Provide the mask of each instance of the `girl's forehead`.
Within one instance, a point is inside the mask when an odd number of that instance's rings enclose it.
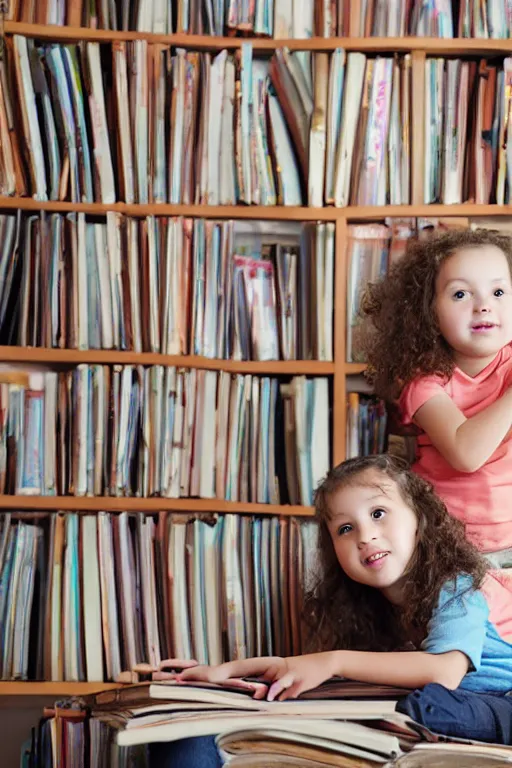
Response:
[[[479,246],[468,246],[457,249],[441,261],[438,270],[438,275],[449,276],[460,272],[462,277],[466,273],[474,271],[479,273],[483,272],[488,273],[490,268],[499,273],[498,277],[504,274],[509,275],[509,263],[506,254],[498,247],[491,244]]]

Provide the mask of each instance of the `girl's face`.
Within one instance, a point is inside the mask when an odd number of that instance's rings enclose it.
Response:
[[[418,526],[416,514],[404,500],[396,483],[385,474],[375,469],[368,469],[355,478],[352,483],[333,493],[329,503],[331,517],[327,523],[339,564],[343,570],[352,580],[378,589],[393,603],[400,605],[406,574],[416,547]]]
[[[505,254],[496,246],[489,245],[481,247],[470,247],[459,250],[442,263],[437,276],[434,306],[442,336],[453,350],[455,363],[469,375],[475,376],[489,364],[500,350],[512,340],[512,284],[509,266]]]

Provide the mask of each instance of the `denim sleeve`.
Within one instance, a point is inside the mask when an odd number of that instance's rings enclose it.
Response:
[[[454,580],[446,583],[440,593],[438,603],[432,614],[428,629],[428,634],[421,646],[421,650],[434,654],[439,654],[457,650],[465,654],[470,659],[472,670],[479,671],[482,654],[487,631],[487,623],[489,612],[487,603],[482,593],[472,588],[472,580],[467,576],[460,576]]]

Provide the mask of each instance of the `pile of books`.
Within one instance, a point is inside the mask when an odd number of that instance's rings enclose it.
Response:
[[[105,768],[113,764],[138,768],[147,767],[147,744],[202,735],[215,736],[218,749],[230,768],[324,768],[330,766],[349,768],[373,768],[377,765],[400,768],[433,768],[463,765],[467,768],[486,766],[505,766],[512,763],[512,747],[451,741],[435,735],[395,710],[396,698],[409,692],[405,690],[366,685],[340,680],[332,680],[295,700],[269,703],[265,700],[255,700],[235,683],[222,687],[211,684],[143,684],[57,705],[52,717],[42,721],[28,752],[50,766],[57,757],[57,765],[67,768],[66,755],[73,754],[74,759],[89,759],[91,768]]]
[[[293,517],[256,517],[228,514],[222,516],[204,515],[201,520],[181,513],[117,513],[80,514],[4,513],[0,530],[0,680],[94,681],[132,679],[131,669],[142,662],[157,666],[170,655],[211,663],[257,655],[288,655],[301,653],[305,636],[300,613],[304,591],[310,589],[315,575],[317,527],[315,521],[301,521]]]

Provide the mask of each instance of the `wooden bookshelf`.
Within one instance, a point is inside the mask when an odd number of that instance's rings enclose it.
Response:
[[[71,367],[80,364],[90,364],[155,365],[173,366],[181,368],[198,368],[212,370],[222,370],[234,373],[267,375],[329,375],[335,372],[335,363],[312,360],[298,360],[244,361],[215,359],[198,356],[176,355],[167,355],[158,353],[138,352],[116,350],[94,349],[81,350],[67,349],[7,346],[0,346],[0,362],[47,364]]]
[[[71,696],[81,696],[119,688],[121,686],[116,683],[103,683],[99,682],[95,683],[81,682],[38,682],[16,681],[0,681],[0,697],[11,696],[46,696],[50,697]]]
[[[9,510],[37,510],[77,512],[106,511],[110,512],[123,511],[133,511],[151,514],[160,511],[177,511],[193,513],[237,513],[257,515],[266,514],[270,515],[311,516],[314,511],[312,507],[297,505],[283,505],[228,501],[222,499],[176,498],[152,497],[148,498],[134,497],[86,496],[40,496],[18,495],[0,495],[0,509]]]
[[[344,220],[351,221],[381,220],[386,217],[507,216],[512,216],[512,205],[481,204],[467,203],[457,205],[425,204],[373,206],[352,206],[342,207],[326,206],[319,208],[304,206],[247,206],[241,205],[229,206],[166,204],[130,204],[119,202],[109,204],[99,203],[75,203],[67,201],[41,201],[26,197],[12,197],[0,196],[0,210],[46,211],[50,213],[59,212],[65,213],[74,212],[99,216],[103,216],[108,212],[115,212],[130,216],[143,218],[149,215],[214,219],[296,221],[315,221],[336,222]]]
[[[51,25],[43,25],[6,21],[4,25],[4,33],[9,34],[17,34],[29,37],[63,42],[80,41],[94,41],[101,42],[146,40],[150,43],[159,43],[197,50],[212,51],[240,48],[244,42],[252,42],[253,49],[258,52],[271,52],[278,48],[287,47],[291,50],[318,51],[330,51],[341,47],[348,51],[403,53],[419,50],[435,55],[506,54],[512,52],[512,39],[435,38],[411,37],[390,37],[386,38],[374,37],[332,37],[328,38],[316,37],[305,39],[286,39],[196,35],[181,33],[167,35],[132,31],[121,31]]]
[[[74,212],[103,217],[110,211],[141,218],[149,215],[214,219],[329,222],[335,222],[334,361],[237,361],[114,350],[91,350],[28,348],[9,346],[0,347],[0,362],[67,367],[89,363],[148,365],[154,364],[235,372],[289,376],[302,374],[332,377],[332,403],[333,463],[337,463],[345,459],[346,421],[346,377],[363,373],[364,364],[346,362],[345,336],[346,326],[346,258],[347,226],[349,222],[381,221],[386,217],[435,217],[512,216],[512,206],[466,204],[458,205],[427,205],[419,203],[423,198],[423,135],[422,102],[419,98],[414,110],[412,145],[412,198],[418,205],[323,207],[177,205],[173,204],[79,203],[0,196],[0,210],[44,211],[65,213]],[[425,57],[430,55],[451,56],[503,56],[512,54],[512,40],[412,38],[318,38],[285,40],[176,34],[166,35],[8,22],[2,25],[5,35],[17,34],[48,41],[63,42],[95,41],[105,43],[139,40],[202,51],[236,50],[245,42],[251,42],[256,52],[268,55],[279,48],[308,51],[332,51],[337,48],[379,54],[412,53],[413,92],[422,93]],[[52,512],[136,511],[148,514],[169,510],[191,513],[235,513],[240,514],[312,516],[312,507],[232,502],[218,499],[48,496],[2,495],[0,499],[0,510],[16,510],[20,516],[46,516]],[[120,687],[111,683],[30,682],[0,682],[0,697],[17,696],[42,696],[55,697],[86,694]]]

